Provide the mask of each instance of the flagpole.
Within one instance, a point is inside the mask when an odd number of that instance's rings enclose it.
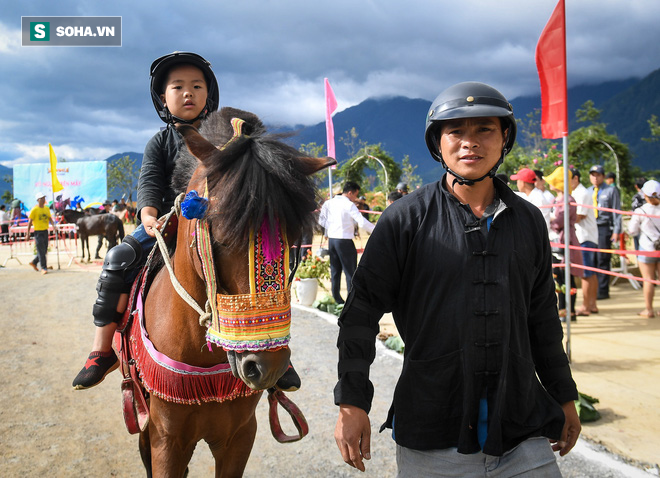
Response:
[[[59,236],[56,222],[54,221],[53,220],[54,225],[54,229],[56,241],[56,250],[57,260],[58,270],[62,269],[61,268],[60,264],[59,245]],[[55,215],[56,213],[55,198],[53,188],[51,185],[51,191],[53,208]]]
[[[564,273],[566,313],[566,352],[569,362],[571,361],[571,345],[570,326],[571,322],[570,281],[570,214],[568,196],[569,185],[568,180],[568,128],[566,38],[565,0],[559,0],[538,41],[535,53],[535,59],[539,75],[541,90],[542,108],[541,129],[543,138],[554,139],[563,137],[564,195],[564,257],[565,269]]]
[[[570,334],[572,313],[571,302],[571,275],[570,244],[571,232],[569,202],[569,193],[570,189],[569,178],[568,141],[567,133],[563,138],[563,150],[564,194],[564,261],[565,265],[564,276],[565,291],[566,329],[567,338],[566,345],[566,353],[570,363],[571,359],[571,332]]]

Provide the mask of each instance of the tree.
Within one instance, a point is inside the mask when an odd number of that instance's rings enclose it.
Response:
[[[621,142],[617,136],[607,132],[607,125],[599,121],[601,111],[593,107],[593,102],[589,99],[576,113],[577,123],[586,123],[586,125],[570,133],[568,147],[569,151],[570,163],[584,171],[588,169],[595,164],[602,164],[607,172],[617,172],[622,195],[622,203],[628,204],[634,193],[634,172],[632,166],[632,157],[627,144]]]
[[[304,143],[299,146],[298,150],[308,156],[313,157],[322,157],[326,155],[324,145],[318,145],[314,142],[309,143]],[[328,168],[324,168],[324,169],[313,174],[313,178],[316,185],[320,190],[328,185]]]
[[[346,136],[339,138],[339,141],[344,144],[346,148],[348,157],[352,158],[363,148],[367,146],[367,142],[359,139],[357,131],[355,127],[352,127],[351,129],[345,132]]]
[[[411,191],[416,188],[422,185],[422,180],[420,176],[413,173],[419,166],[411,164],[409,156],[405,155],[402,161],[402,167],[401,165],[402,173],[399,181],[406,183]]]
[[[360,187],[362,191],[366,191],[370,189],[379,190],[386,193],[395,189],[396,185],[399,181],[402,173],[401,168],[388,153],[381,149],[381,144],[370,145],[364,144],[364,148],[359,150],[356,154],[341,166],[338,170],[338,176],[344,180],[356,182]],[[365,187],[364,171],[365,167],[375,171],[377,177],[380,181],[380,186]],[[385,179],[385,170],[387,173],[387,182]]]
[[[651,137],[647,138],[642,138],[643,141],[650,142],[655,142],[660,141],[660,124],[658,124],[658,119],[656,115],[652,115],[648,121],[649,127],[651,131]]]
[[[576,121],[585,125],[569,133],[568,144],[569,165],[578,168],[582,173],[582,181],[585,186],[590,186],[588,171],[593,164],[602,164],[607,171],[616,172],[618,166],[618,177],[624,202],[628,202],[634,193],[633,182],[635,170],[632,166],[632,158],[628,146],[620,141],[618,137],[607,132],[607,124],[600,122],[600,111],[594,107],[593,101],[588,100],[576,112]],[[507,157],[500,172],[510,175],[524,167],[540,170],[545,174],[549,174],[557,167],[563,164],[563,154],[560,141],[544,139],[540,136],[540,124],[537,111],[527,116],[525,120],[518,120],[518,140],[512,151]]]
[[[9,184],[10,188],[9,190],[6,190],[0,198],[5,204],[9,204],[12,201],[13,197],[12,193],[13,185],[13,179],[12,175],[7,174],[3,176],[2,181],[3,181]]]
[[[108,191],[113,190],[119,190],[123,197],[127,197],[129,202],[133,202],[133,192],[136,190],[140,172],[140,169],[135,167],[135,160],[128,156],[124,156],[108,164],[107,169],[108,187]]]

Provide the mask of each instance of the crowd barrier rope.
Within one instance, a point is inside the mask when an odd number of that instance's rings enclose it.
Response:
[[[648,279],[639,276],[635,276],[627,272],[627,255],[653,257],[660,257],[660,251],[645,251],[624,249],[626,232],[622,231],[619,242],[620,246],[619,249],[603,249],[582,247],[569,245],[569,249],[573,250],[598,252],[614,254],[621,256],[622,267],[620,273],[615,270],[606,270],[570,263],[570,267],[578,268],[612,276],[616,278],[622,278],[630,281],[633,288],[640,290],[639,282],[648,282],[656,285],[660,285],[660,281]],[[656,218],[660,219],[660,215],[655,215],[640,213],[632,211],[626,211],[571,202],[570,206],[582,207],[629,216],[635,215],[652,218]],[[563,243],[551,242],[551,247],[564,250],[565,244]],[[382,214],[382,211],[358,210],[362,213],[377,214]],[[557,267],[562,268],[567,267],[565,263],[553,264],[553,267]],[[553,208],[555,204],[540,206],[543,208]],[[358,253],[363,252],[363,249],[359,249]]]

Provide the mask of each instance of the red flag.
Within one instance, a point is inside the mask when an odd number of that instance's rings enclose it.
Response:
[[[535,57],[541,85],[542,109],[542,118],[541,122],[542,134],[544,138],[554,139],[567,136],[568,130],[567,88],[566,45],[565,10],[564,0],[559,0],[538,41]]]
[[[336,159],[335,152],[334,132],[334,128],[331,115],[336,109],[338,105],[333,91],[327,78],[325,78],[325,89],[326,111],[326,121],[327,143],[328,156]]]

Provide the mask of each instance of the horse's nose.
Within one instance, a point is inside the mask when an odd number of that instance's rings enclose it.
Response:
[[[243,369],[244,377],[257,383],[261,378],[262,374],[261,369],[259,365],[256,360],[245,360],[243,363]]]

